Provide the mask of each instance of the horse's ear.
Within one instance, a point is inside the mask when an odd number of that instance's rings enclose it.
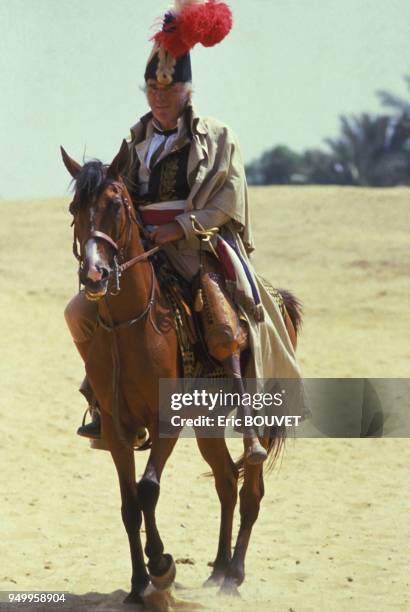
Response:
[[[126,140],[124,139],[122,142],[121,147],[118,153],[112,162],[107,171],[107,178],[118,179],[122,174],[128,164],[129,158],[129,148]]]
[[[75,179],[77,178],[82,169],[82,166],[77,162],[69,156],[62,146],[60,146],[60,149],[63,161],[64,164],[71,176]]]

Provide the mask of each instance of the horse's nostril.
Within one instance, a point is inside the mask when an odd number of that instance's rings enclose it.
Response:
[[[107,280],[109,275],[109,270],[106,268],[102,268],[100,269],[101,275],[101,280]]]
[[[87,272],[87,278],[91,280],[93,282],[99,282],[104,279],[105,269],[98,265],[94,265],[96,266],[90,266]]]

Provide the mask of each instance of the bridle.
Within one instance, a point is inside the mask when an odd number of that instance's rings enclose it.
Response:
[[[114,287],[109,290],[110,295],[116,296],[121,292],[120,281],[122,274],[133,266],[138,263],[147,261],[153,254],[160,250],[161,246],[156,246],[126,261],[122,261],[129,249],[131,242],[132,225],[135,224],[139,227],[140,234],[146,234],[145,230],[132,211],[128,198],[123,195],[123,184],[119,182],[114,183],[120,191],[121,197],[120,196],[121,204],[125,210],[127,219],[126,227],[124,231],[127,235],[126,243],[124,247],[120,247],[119,244],[123,234],[115,241],[107,234],[91,226],[90,238],[102,241],[109,245],[114,252],[112,269],[109,274],[108,280],[114,275]],[[155,300],[155,275],[153,265],[149,261],[151,268],[151,286],[150,297],[146,307],[137,317],[121,323],[106,324],[98,314],[98,320],[101,326],[108,331],[113,331],[120,328],[129,327],[145,317],[150,312]],[[73,205],[74,219],[72,223],[73,227],[73,253],[78,262],[79,266],[78,274],[79,278],[79,291],[81,288],[81,272],[84,266],[84,260],[78,247],[79,243],[75,222],[75,216],[78,212]],[[159,331],[153,321],[152,316],[150,316],[151,321],[155,329]]]

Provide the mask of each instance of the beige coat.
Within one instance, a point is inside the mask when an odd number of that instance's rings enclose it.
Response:
[[[187,106],[187,119],[192,133],[192,142],[188,160],[188,182],[191,189],[186,206],[186,212],[175,217],[184,229],[185,237],[175,245],[167,245],[166,251],[175,268],[189,281],[199,270],[199,241],[193,232],[189,216],[193,213],[204,227],[223,226],[222,234],[227,232],[235,241],[242,255],[252,270],[254,270],[248,256],[254,249],[249,216],[248,194],[243,163],[237,138],[230,128],[212,118],[197,116],[192,107]],[[264,310],[265,320],[259,323],[247,316],[249,326],[253,359],[246,372],[247,378],[300,378],[300,372],[290,340],[279,309],[267,292],[257,274],[254,272]],[[144,146],[144,141],[146,125],[152,116],[149,112],[131,130],[130,152],[131,156],[130,174],[136,174],[138,162],[137,149]]]

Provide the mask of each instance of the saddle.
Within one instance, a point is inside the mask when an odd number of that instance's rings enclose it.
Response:
[[[225,378],[226,372],[221,362],[231,355],[238,354],[246,358],[249,341],[249,332],[246,318],[236,307],[226,288],[225,279],[217,259],[212,253],[205,251],[201,252],[201,269],[192,282],[188,282],[174,270],[164,252],[160,251],[153,256],[153,264],[162,291],[173,313],[182,361],[183,377],[216,378]],[[283,297],[280,291],[272,286],[265,278],[260,277],[261,282],[272,299],[277,305],[285,323],[287,314]]]
[[[184,377],[226,377],[225,371],[220,362],[230,355],[244,350],[248,344],[248,334],[246,320],[236,309],[231,298],[226,291],[224,277],[220,270],[216,258],[209,253],[203,253],[203,264],[200,272],[190,284],[174,270],[163,252],[159,252],[153,256],[153,263],[160,287],[173,313],[181,354]]]

